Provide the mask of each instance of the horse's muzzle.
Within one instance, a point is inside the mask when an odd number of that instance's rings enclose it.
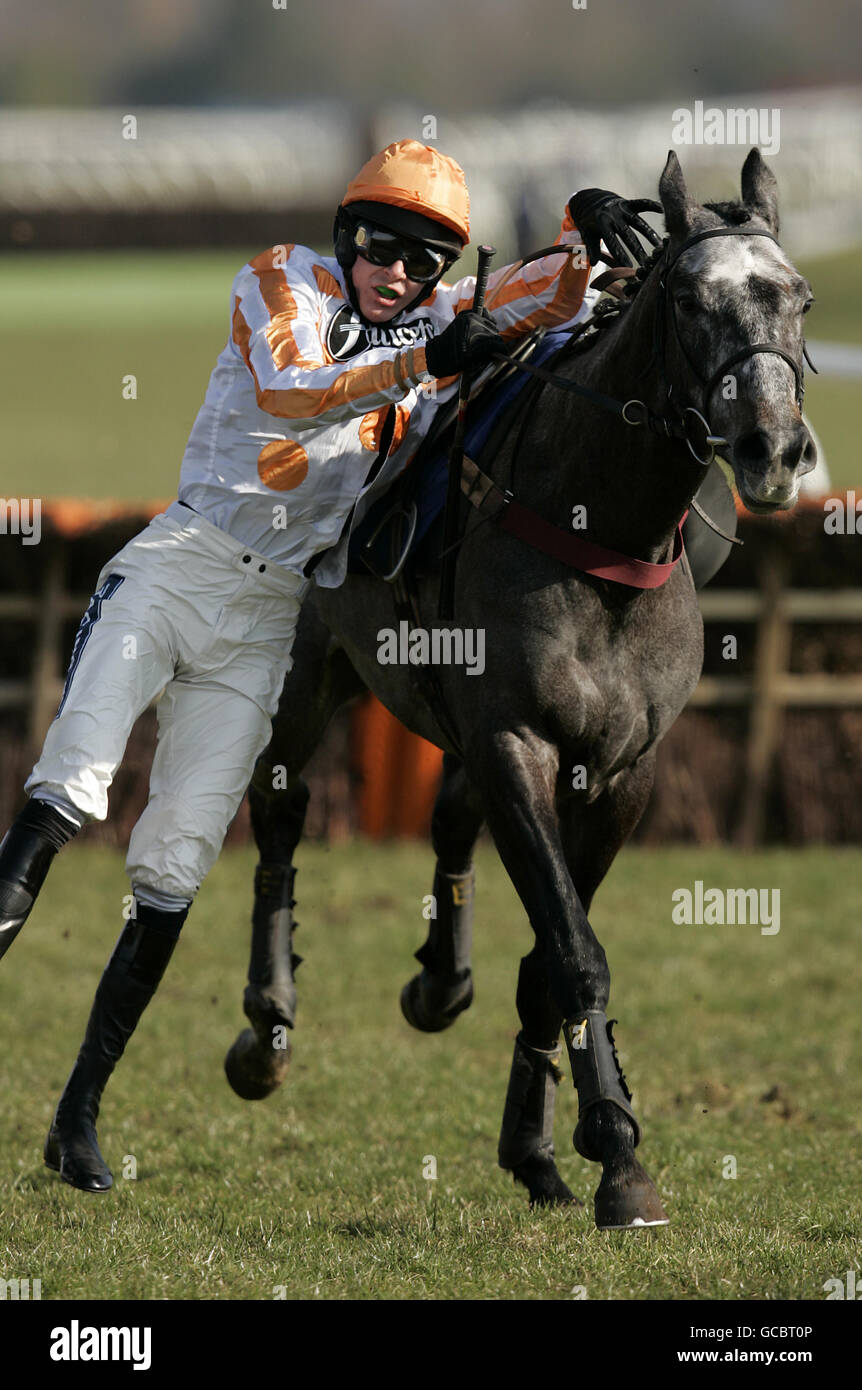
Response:
[[[741,500],[748,509],[754,512],[766,512],[791,509],[797,501],[802,477],[813,470],[817,461],[816,445],[804,423],[800,421],[785,429],[759,427],[734,440],[731,459]]]

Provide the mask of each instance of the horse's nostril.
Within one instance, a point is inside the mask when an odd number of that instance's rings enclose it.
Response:
[[[817,447],[812,437],[809,435],[805,444],[802,455],[802,459],[805,464],[810,464],[812,468],[817,464]]]
[[[763,430],[755,430],[739,439],[736,443],[734,450],[735,457],[742,466],[752,470],[768,463],[771,457],[771,447],[768,435]]]

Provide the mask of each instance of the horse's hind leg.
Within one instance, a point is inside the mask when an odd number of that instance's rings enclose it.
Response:
[[[255,872],[251,953],[242,1007],[251,1025],[240,1034],[226,1055],[225,1072],[234,1091],[245,1100],[264,1099],[285,1079],[292,1049],[286,1031],[294,1027],[296,1006],[294,972],[301,959],[293,953],[293,933],[298,925],[293,916],[295,870],[291,861],[302,832],[309,795],[305,782],[295,774],[276,800],[270,802],[252,786],[249,790],[254,836],[261,856]]]
[[[260,860],[255,872],[251,956],[243,1006],[251,1026],[240,1034],[225,1057],[225,1072],[234,1091],[244,1099],[260,1099],[270,1094],[286,1076],[291,1051],[287,1031],[294,1027],[296,1007],[295,969],[301,959],[293,953],[295,869],[291,861],[302,834],[309,794],[300,774],[317,746],[334,711],[346,700],[366,689],[342,650],[333,646],[328,631],[314,613],[304,607],[294,649],[294,665],[285,682],[269,745],[259,757],[249,791],[252,826]]]
[[[554,1158],[553,1127],[556,1088],[563,1077],[558,1063],[562,1051],[558,1041],[563,1019],[559,1009],[548,993],[547,969],[537,945],[521,962],[516,1002],[522,1028],[516,1040],[498,1150],[498,1160],[501,1167],[512,1172],[516,1181],[528,1187],[531,1206],[561,1205],[578,1202],[560,1176]]]
[[[437,1032],[448,1028],[473,1000],[471,956],[474,884],[472,853],[484,817],[481,804],[466,776],[459,758],[445,753],[441,787],[436,800],[432,820],[432,841],[437,858],[433,887],[433,900],[428,939],[415,955],[424,968],[405,985],[401,995],[401,1010],[410,1025],[424,1032]]]

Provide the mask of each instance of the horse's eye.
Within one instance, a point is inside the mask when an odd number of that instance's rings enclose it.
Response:
[[[814,297],[808,299],[805,303],[802,308],[802,313],[807,314],[812,306],[815,302]]]
[[[681,293],[675,300],[676,307],[685,313],[694,313],[699,307],[698,300],[690,293]]]

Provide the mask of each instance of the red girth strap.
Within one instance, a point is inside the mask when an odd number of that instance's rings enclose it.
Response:
[[[617,583],[639,589],[657,588],[665,583],[683,555],[682,525],[688,513],[684,514],[677,527],[671,561],[663,563],[653,563],[630,557],[578,537],[549,522],[513,498],[507,498],[473,460],[465,456],[463,462],[462,489],[473,505],[492,514],[503,529],[528,544],[577,570]]]

